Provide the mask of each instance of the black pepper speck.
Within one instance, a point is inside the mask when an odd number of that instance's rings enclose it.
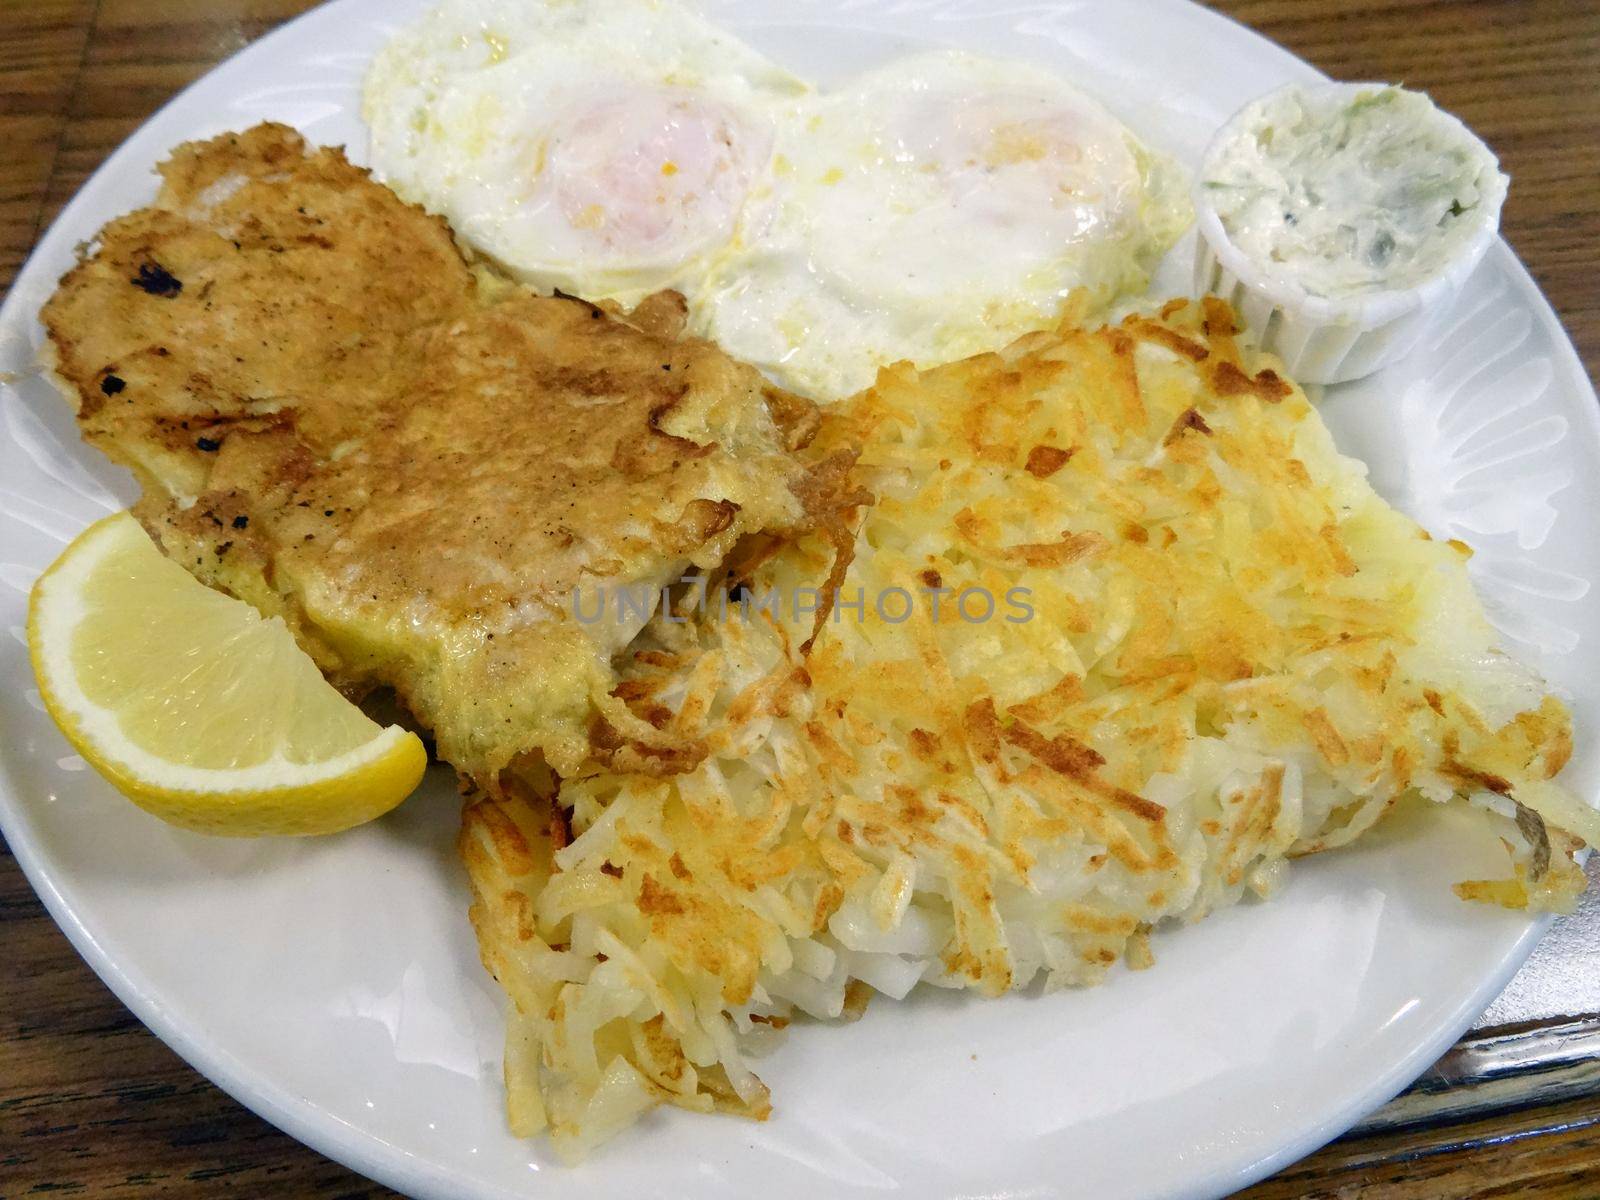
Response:
[[[174,298],[182,291],[183,284],[165,268],[153,261],[139,265],[137,276],[129,280],[133,285],[151,295],[163,298]]]

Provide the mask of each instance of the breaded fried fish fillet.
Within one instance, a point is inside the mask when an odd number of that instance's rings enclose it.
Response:
[[[311,150],[286,126],[268,125],[180,148],[165,166],[158,203],[111,223],[43,310],[61,382],[76,399],[84,436],[136,472],[146,491],[137,512],[165,550],[204,581],[284,617],[331,677],[351,690],[387,684],[435,735],[441,756],[488,788],[511,761],[539,750],[556,769],[571,769],[587,754],[590,724],[615,702],[609,656],[638,628],[574,620],[575,589],[659,588],[689,566],[715,565],[745,533],[796,525],[804,516],[796,449],[811,432],[812,410],[706,343],[680,337],[682,303],[664,294],[627,317],[475,277],[441,222],[404,203],[333,149]]]
[[[730,590],[683,624],[652,621],[618,690],[668,738],[703,747],[696,769],[670,777],[594,765],[564,780],[554,796],[485,798],[469,808],[463,838],[483,955],[512,1000],[505,1067],[514,1129],[550,1128],[562,1153],[578,1155],[656,1103],[766,1115],[769,1094],[745,1057],[797,1011],[828,1019],[857,1012],[871,989],[899,999],[920,982],[993,996],[1040,979],[1046,988],[1097,983],[1118,963],[1149,964],[1152,932],[1274,889],[1290,858],[1355,840],[1403,796],[1468,805],[1512,850],[1510,878],[1460,884],[1462,895],[1531,908],[1568,905],[1584,883],[1572,856],[1600,821],[1554,780],[1572,748],[1569,714],[1533,674],[1502,655],[1465,574],[1463,548],[1433,540],[1374,493],[1358,463],[1342,457],[1308,399],[1238,338],[1229,308],[1213,298],[1095,329],[1071,325],[938,370],[887,369],[869,391],[828,410],[814,448],[859,447],[859,480],[877,499],[859,513],[854,554],[831,616],[815,636],[802,589],[826,585],[831,548],[810,535],[729,573]]]

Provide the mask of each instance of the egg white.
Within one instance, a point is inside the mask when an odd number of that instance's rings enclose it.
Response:
[[[1066,295],[1083,287],[1101,301],[1146,284],[1147,272],[1189,220],[1176,170],[1141,147],[1126,127],[1096,102],[1049,72],[959,53],[930,53],[902,59],[812,103],[780,132],[770,195],[751,210],[735,250],[722,258],[693,305],[699,328],[734,354],[760,365],[781,382],[812,395],[834,399],[871,384],[879,366],[902,359],[926,366],[993,349],[1054,320]]]
[[[688,298],[692,328],[801,394],[832,401],[870,384],[880,366],[903,359],[927,367],[997,347],[1054,321],[1065,297],[1078,288],[1105,302],[1144,285],[1155,262],[1190,220],[1179,169],[1147,149],[1104,107],[1053,73],[1025,65],[946,51],[905,57],[824,96],[672,0],[448,0],[385,47],[369,73],[364,98],[376,171],[402,195],[446,216],[462,239],[532,285],[631,304],[652,291],[674,287]]]
[[[365,80],[364,105],[376,174],[400,194],[446,217],[461,238],[534,286],[632,302],[662,287],[688,285],[735,232],[747,195],[768,168],[780,106],[808,87],[680,4],[649,0],[451,0],[394,38],[378,55]]]

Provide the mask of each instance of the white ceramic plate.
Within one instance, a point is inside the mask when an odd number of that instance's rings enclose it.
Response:
[[[1090,991],[976,1003],[938,993],[875,1006],[858,1025],[798,1028],[764,1068],[777,1109],[765,1125],[660,1112],[576,1171],[507,1136],[500,1109],[498,997],[478,964],[452,847],[458,806],[445,772],[386,820],[326,841],[219,842],[169,829],[123,802],[73,755],[44,715],[27,666],[23,627],[27,587],[71,535],[133,494],[131,481],[79,443],[66,407],[32,372],[37,309],[83,239],[155,193],[150,168],[176,143],[273,117],[362,155],[357,83],[370,53],[421,4],[341,0],[265,38],[185,92],[111,157],[45,237],[0,314],[0,370],[18,373],[0,400],[0,721],[0,814],[9,843],[52,913],[94,969],[170,1045],[242,1102],[319,1150],[401,1190],[423,1197],[943,1195],[1209,1197],[1245,1184],[1330,1138],[1414,1078],[1503,986],[1542,928],[1512,914],[1459,904],[1447,889],[1486,850],[1450,821],[1399,820],[1375,843],[1298,865],[1283,897],[1156,938],[1157,967]],[[1600,570],[1600,431],[1593,394],[1553,314],[1511,252],[1498,246],[1470,285],[1454,327],[1395,371],[1329,395],[1324,408],[1344,449],[1370,461],[1378,488],[1436,532],[1476,544],[1475,573],[1510,644],[1572,698],[1579,728],[1600,728],[1599,614],[1583,600]],[[1316,72],[1245,30],[1182,0],[942,0],[743,0],[712,12],[783,63],[826,83],[912,47],[945,45],[1042,61],[1095,91],[1147,138],[1192,162],[1214,127],[1255,93]],[[1598,766],[1587,737],[1569,778],[1593,796]],[[1166,276],[1182,286],[1187,246]]]

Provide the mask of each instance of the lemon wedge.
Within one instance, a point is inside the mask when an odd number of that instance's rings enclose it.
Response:
[[[172,824],[209,833],[241,836],[330,833],[365,822],[393,808],[415,788],[426,766],[426,751],[417,736],[397,726],[381,727],[328,683],[279,618],[264,618],[251,606],[205,587],[159,551],[133,517],[122,512],[87,528],[34,584],[27,636],[34,669],[48,712],[77,751],[134,803]]]

